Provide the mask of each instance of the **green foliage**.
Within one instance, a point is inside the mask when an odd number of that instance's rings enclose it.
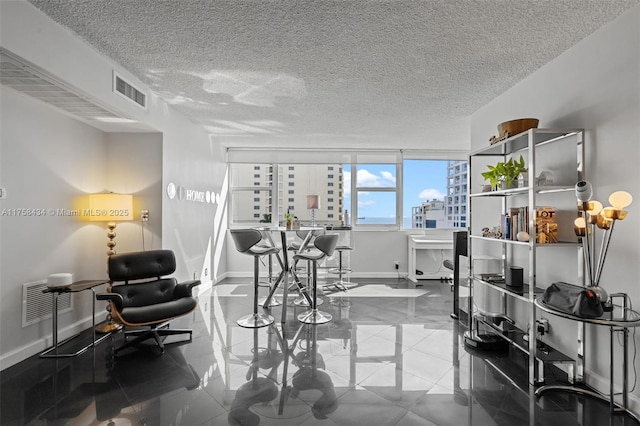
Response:
[[[506,187],[511,187],[513,183],[517,181],[518,176],[522,173],[527,172],[527,168],[525,166],[525,160],[521,154],[519,160],[515,160],[512,158],[505,162],[499,162],[494,166],[488,165],[489,170],[481,173],[482,177],[491,184],[492,188],[496,188],[501,182],[505,183]]]

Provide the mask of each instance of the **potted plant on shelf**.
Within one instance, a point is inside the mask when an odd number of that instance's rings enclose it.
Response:
[[[495,166],[488,165],[489,170],[484,172],[481,174],[485,181],[489,181],[490,188],[487,190],[496,190],[500,182],[501,175],[498,169],[501,163],[497,163],[499,164]],[[483,189],[483,192],[487,192],[486,185]]]
[[[487,166],[489,170],[481,173],[482,177],[490,183],[492,189],[498,189],[499,186],[505,189],[514,187],[518,180],[518,176],[528,171],[525,165],[525,161],[522,155],[517,161],[512,158],[505,162],[498,162],[495,166],[489,165]]]

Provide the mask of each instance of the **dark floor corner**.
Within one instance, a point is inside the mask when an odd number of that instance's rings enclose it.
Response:
[[[73,359],[40,359],[37,355],[1,372],[1,425],[20,425],[386,425],[489,426],[493,425],[630,426],[639,424],[626,415],[609,413],[608,403],[566,392],[549,392],[537,399],[527,384],[525,357],[520,353],[484,353],[467,350],[460,337],[465,328],[451,318],[452,296],[449,283],[422,281],[418,287],[403,280],[361,280],[349,291],[323,294],[320,309],[333,315],[332,321],[323,325],[301,325],[295,317],[306,308],[294,306],[295,293],[288,298],[286,324],[280,324],[281,306],[271,309],[275,324],[258,330],[238,327],[235,319],[251,312],[253,289],[247,280],[225,280],[199,298],[199,307],[194,314],[174,322],[171,327],[193,327],[192,342],[167,345],[164,355],[152,346],[130,349],[113,359],[111,345],[121,340],[121,333]],[[563,382],[563,373],[549,368],[547,381]],[[77,340],[78,346],[91,337],[87,330]]]

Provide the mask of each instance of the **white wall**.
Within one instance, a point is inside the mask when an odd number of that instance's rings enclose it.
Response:
[[[162,135],[158,133],[105,133],[107,145],[107,158],[108,169],[106,175],[108,190],[113,192],[133,195],[133,205],[134,221],[117,224],[116,251],[120,253],[143,250],[158,249],[162,248]],[[149,210],[149,221],[143,224],[140,219],[140,209]]]
[[[105,277],[106,230],[100,223],[91,224],[83,222],[76,217],[58,216],[47,209],[74,209],[80,195],[104,190],[107,168],[104,159],[107,151],[105,137],[103,133],[67,117],[32,99],[4,87],[0,98],[2,110],[0,157],[0,183],[7,189],[8,197],[0,202],[0,208],[4,213],[0,218],[1,263],[0,310],[2,317],[0,329],[0,345],[2,352],[2,364],[13,361],[13,352],[37,341],[37,347],[28,349],[30,353],[46,347],[42,338],[51,336],[51,321],[46,321],[23,329],[21,325],[22,305],[22,284],[45,279],[50,273],[71,272],[76,280]],[[77,295],[74,313],[61,315],[59,325],[63,328],[90,315],[90,293]],[[44,216],[12,216],[12,209],[44,209],[48,213]]]
[[[374,277],[396,279],[399,275],[406,278],[408,271],[408,235],[414,234],[421,235],[426,235],[433,239],[452,241],[453,235],[451,230],[409,230],[393,231],[385,230],[376,231],[358,230],[352,232],[352,239],[353,251],[349,252],[351,269],[353,270],[351,277],[355,282],[359,278],[369,278]],[[227,275],[237,277],[252,277],[253,271],[253,265],[251,257],[239,253],[235,250],[233,242],[229,235],[227,246]],[[417,268],[425,271],[434,264],[434,259],[429,257],[424,253],[419,253]],[[399,272],[394,269],[394,260],[399,260]],[[265,275],[267,271],[266,267],[261,266],[261,276]],[[275,244],[280,244],[278,238]],[[274,260],[274,267],[278,266]]]
[[[628,208],[628,218],[616,225],[601,283],[609,292],[627,292],[636,306],[640,306],[640,289],[637,278],[640,274],[639,250],[640,240],[640,167],[640,24],[640,7],[636,7],[585,39],[472,115],[471,124],[472,151],[487,145],[489,136],[496,134],[496,123],[520,117],[538,117],[542,128],[586,128],[586,173],[594,188],[594,197],[606,203],[609,194],[616,190],[627,190],[637,201]],[[589,383],[608,393],[609,362],[608,347],[609,329],[594,327],[588,330],[586,359]],[[575,325],[561,320],[553,320],[550,340],[569,354],[575,355]],[[633,410],[640,413],[640,385],[633,393]],[[560,263],[575,264],[574,254],[561,254]],[[640,346],[640,334],[635,337],[635,344]],[[474,186],[481,181],[474,173]],[[620,357],[614,363],[621,365]],[[631,371],[630,380],[635,379]]]
[[[114,70],[142,89],[145,87],[119,65],[100,54],[26,2],[0,2],[0,40],[2,47],[34,64],[68,86],[86,94],[95,102],[141,123],[140,128],[153,129],[147,134],[104,134],[2,86],[1,186],[8,188],[9,198],[2,201],[1,208],[28,207],[36,200],[66,208],[73,197],[85,193],[109,190],[134,193],[135,222],[118,224],[117,251],[121,252],[142,249],[138,209],[150,209],[150,221],[145,227],[145,248],[166,248],[175,250],[178,263],[176,275],[178,279],[199,278],[206,282],[226,274],[225,229],[224,209],[217,203],[201,203],[167,196],[166,188],[169,181],[186,190],[208,191],[217,194],[221,204],[225,203],[226,170],[223,151],[205,132],[154,95],[149,93],[147,111],[112,92],[112,75]],[[101,225],[54,221],[50,218],[34,219],[28,223],[2,217],[0,222],[2,278],[0,285],[1,306],[0,357],[3,369],[44,348],[51,334],[50,321],[24,331],[20,326],[21,283],[42,279],[52,272],[73,272],[76,279],[92,278],[97,273],[105,274],[106,231]],[[73,313],[61,317],[62,337],[89,325],[90,293],[81,295]]]
[[[0,333],[3,368],[29,354],[38,352],[51,343],[51,319],[22,328],[22,284],[46,279],[50,273],[73,272],[75,280],[106,278],[107,226],[101,222],[88,222],[79,217],[61,215],[57,209],[77,210],[87,206],[87,194],[108,191],[134,194],[134,221],[118,223],[115,249],[119,252],[142,250],[138,204],[143,203],[159,215],[161,199],[159,183],[161,176],[161,144],[157,136],[136,134],[106,134],[61,113],[49,106],[4,86],[0,98],[2,109],[0,142],[0,181],[8,193],[8,197],[0,202],[0,208],[4,213],[0,218],[1,246],[1,279],[0,292],[2,319]],[[75,294],[74,310],[59,317],[60,338],[76,333],[90,324],[91,292]],[[159,217],[144,230],[149,242],[148,248],[158,248],[161,244]],[[16,216],[13,209],[39,209],[47,213],[31,216]],[[104,319],[104,302],[98,302],[98,320]]]

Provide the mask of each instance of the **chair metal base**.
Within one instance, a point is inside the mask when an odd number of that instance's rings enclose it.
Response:
[[[192,341],[192,329],[169,329],[166,323],[160,326],[141,330],[136,329],[132,330],[125,330],[124,335],[124,340],[122,345],[113,349],[113,354],[116,355],[123,350],[138,344],[149,339],[153,339],[160,350],[160,353],[164,353],[164,340],[167,336],[183,334],[188,334],[188,338],[175,343],[183,343]],[[127,339],[133,335],[134,340],[129,340]]]
[[[321,324],[329,322],[332,320],[332,315],[328,313],[322,311],[314,310],[310,310],[298,315],[297,318],[300,322],[307,324]]]
[[[280,306],[284,303],[277,297],[273,295],[268,306],[266,306],[270,308],[271,307]],[[265,307],[264,305],[267,299],[267,297],[263,297],[258,300],[258,305],[261,306]]]
[[[310,305],[308,301],[304,296],[301,296],[297,298],[293,302],[295,306],[307,307],[311,306]],[[324,303],[324,300],[320,299],[315,304],[320,305]]]
[[[355,287],[359,284],[353,282],[341,280],[329,284],[323,285],[323,291],[339,291],[346,292],[351,288]]]
[[[274,319],[272,316],[263,314],[251,314],[237,320],[237,324],[242,327],[247,328],[259,328],[267,326],[273,323]]]

